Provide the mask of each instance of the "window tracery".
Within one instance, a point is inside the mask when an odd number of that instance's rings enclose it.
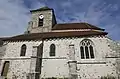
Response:
[[[92,41],[88,39],[85,39],[80,42],[80,47],[81,59],[89,59],[94,58],[94,50],[93,46],[94,46]]]

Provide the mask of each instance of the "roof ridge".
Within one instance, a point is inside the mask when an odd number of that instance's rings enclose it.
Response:
[[[29,11],[31,12],[42,11],[49,10],[53,10],[53,9],[46,6],[36,9],[32,10]]]
[[[75,29],[90,29],[103,30],[104,32],[104,29],[98,27],[90,24],[88,23],[82,22],[80,23],[62,23],[54,25],[55,26],[51,29],[54,30],[62,30]]]
[[[85,25],[89,27],[90,28],[91,28],[86,22]]]
[[[76,23],[58,23],[61,24],[84,24],[84,22],[79,22],[81,23],[78,22],[74,22]]]

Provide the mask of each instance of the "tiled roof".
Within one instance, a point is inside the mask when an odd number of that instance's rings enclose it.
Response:
[[[10,37],[0,37],[0,41],[1,41],[8,38]]]
[[[64,24],[56,24],[53,28],[52,30],[64,30],[77,29],[90,29],[101,30],[105,30],[100,28],[99,28],[93,25],[86,23],[66,23]]]
[[[30,10],[30,12],[42,11],[49,10],[53,10],[53,9],[46,6],[35,10]]]
[[[6,41],[16,41],[29,40],[39,40],[53,38],[57,38],[70,37],[77,37],[88,36],[101,35],[107,35],[107,33],[106,32],[98,31],[94,31],[90,30],[92,31],[76,31],[68,32],[70,31],[66,32],[52,32],[38,33],[25,34],[16,36],[9,38],[3,40]]]

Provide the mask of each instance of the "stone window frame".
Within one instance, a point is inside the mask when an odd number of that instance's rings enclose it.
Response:
[[[89,39],[83,39],[80,43],[80,51],[81,59],[94,59],[95,57],[95,52],[94,47],[95,47],[93,42]]]
[[[51,44],[50,47],[49,57],[50,56],[55,56],[56,54],[56,48],[55,44]]]
[[[27,47],[26,44],[23,44],[21,47],[20,56],[25,56]]]

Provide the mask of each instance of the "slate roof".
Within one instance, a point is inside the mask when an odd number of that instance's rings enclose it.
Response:
[[[93,25],[86,23],[66,23],[64,24],[57,24],[51,29],[54,30],[65,30],[78,29],[89,29],[102,30],[104,31],[104,29],[102,29]]]
[[[78,37],[89,36],[102,35],[107,35],[107,32],[97,31],[92,30],[90,31],[74,31],[70,32],[72,31],[62,32],[52,32],[38,33],[25,34],[16,36],[9,38],[3,40],[5,41],[16,41],[29,40],[39,40],[53,38],[57,38],[70,37]]]

